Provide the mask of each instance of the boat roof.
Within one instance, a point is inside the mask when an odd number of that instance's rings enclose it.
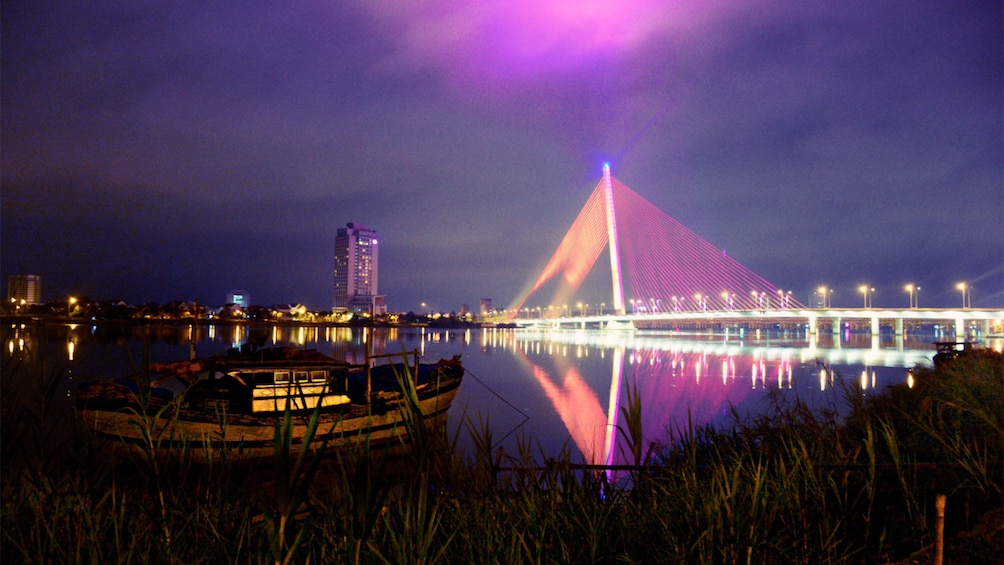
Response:
[[[218,363],[230,366],[241,366],[254,367],[258,366],[277,367],[298,365],[299,366],[336,366],[341,367],[350,366],[347,362],[337,360],[314,349],[306,349],[291,347],[275,347],[249,350],[231,350],[226,355],[212,360]]]

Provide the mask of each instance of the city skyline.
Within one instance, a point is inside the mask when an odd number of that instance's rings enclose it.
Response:
[[[243,287],[261,304],[300,303],[319,310],[330,307],[333,241],[347,220],[377,227],[381,235],[381,290],[390,311],[453,311],[487,296],[504,306],[537,277],[610,161],[615,175],[655,206],[802,302],[824,286],[834,307],[862,306],[861,286],[874,289],[874,306],[956,307],[962,299],[956,285],[965,281],[974,307],[1004,306],[1004,190],[1002,7],[997,3],[948,6],[932,1],[834,6],[825,2],[672,4],[653,2],[575,4],[515,2],[499,7],[452,1],[433,7],[376,2],[354,7],[308,2],[293,6],[163,3],[3,5],[0,100],[2,275],[37,273],[45,282],[45,300],[73,294],[141,303],[199,299],[208,302]],[[609,271],[584,286],[582,301],[602,300],[609,291]]]

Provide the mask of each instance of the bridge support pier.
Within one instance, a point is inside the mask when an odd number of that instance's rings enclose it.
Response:
[[[984,337],[989,335],[991,331],[990,320],[983,320],[981,323],[981,332]]]
[[[881,329],[880,322],[878,317],[872,317],[870,320],[871,335],[875,336],[881,334]]]
[[[817,335],[817,318],[811,315],[807,317],[808,334],[813,336]]]
[[[608,330],[631,330],[635,329],[633,323],[629,321],[612,320],[607,322],[603,327]]]
[[[896,335],[901,336],[905,334],[904,327],[904,319],[900,317],[895,320],[895,331]]]
[[[955,320],[955,335],[956,339],[966,339],[967,335],[966,321],[961,317]]]
[[[838,317],[834,317],[836,318],[832,318],[831,331],[834,335],[839,335],[841,332],[842,318]]]

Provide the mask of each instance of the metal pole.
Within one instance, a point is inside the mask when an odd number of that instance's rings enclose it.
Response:
[[[936,498],[935,546],[934,565],[942,565],[943,561],[944,543],[944,525],[946,496],[940,493]]]

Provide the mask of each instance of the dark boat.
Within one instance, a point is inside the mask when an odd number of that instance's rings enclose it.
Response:
[[[416,417],[405,397],[414,398],[423,423],[427,426],[444,425],[447,412],[458,391],[464,372],[459,357],[419,365],[416,351],[413,364],[406,362],[360,366],[338,361],[315,350],[279,347],[275,348],[232,350],[226,354],[168,365],[152,365],[147,376],[87,383],[77,389],[77,404],[83,423],[99,436],[125,446],[156,451],[160,457],[183,451],[197,461],[207,461],[224,454],[231,459],[260,459],[274,456],[276,423],[289,411],[292,424],[291,445],[298,449],[308,435],[310,417],[316,412],[319,418],[311,444],[328,441],[337,447],[367,442],[371,447],[408,441],[404,418]]]
[[[972,354],[973,350],[973,344],[969,342],[935,342],[936,353],[932,359],[935,367],[939,367],[962,356],[967,356]]]

